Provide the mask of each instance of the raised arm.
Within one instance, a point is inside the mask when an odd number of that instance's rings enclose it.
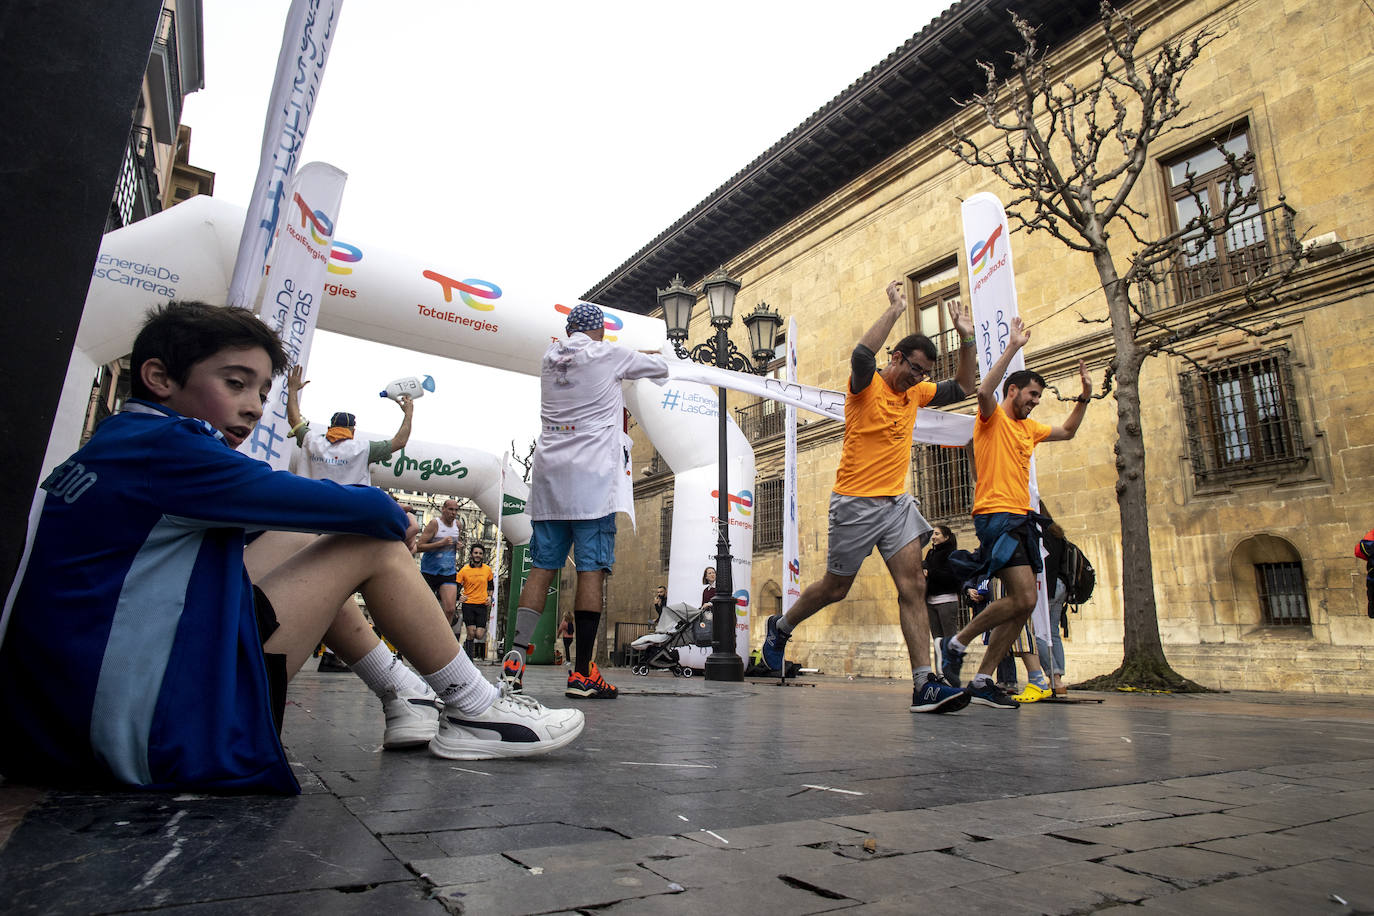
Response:
[[[951,300],[948,304],[949,315],[960,339],[959,361],[955,377],[965,397],[969,396],[975,389],[977,378],[976,338],[970,310],[966,310],[958,300]]]
[[[391,439],[391,449],[393,453],[404,447],[407,443],[411,432],[413,409],[414,401],[407,395],[401,395],[398,402],[403,414],[403,419],[401,425]]]
[[[310,383],[303,378],[303,367],[299,363],[290,369],[286,380],[287,388],[287,414],[288,428],[294,434],[303,421],[299,406],[299,391]]]
[[[907,302],[904,281],[894,279],[886,288],[889,306],[863,335],[858,342],[875,354],[879,352],[896,322],[907,310]]]
[[[1079,365],[1080,379],[1082,388],[1081,393],[1069,415],[1060,425],[1053,426],[1047,440],[1052,441],[1061,441],[1073,439],[1085,415],[1087,406],[1090,401],[1093,388],[1092,381],[1084,360],[1080,360]]]
[[[980,381],[978,388],[979,413],[981,418],[987,419],[993,415],[1001,399],[999,388],[1002,378],[1015,355],[1030,340],[1030,331],[1026,329],[1020,317],[1016,316],[1011,319],[1010,336],[1006,347],[998,359]]]

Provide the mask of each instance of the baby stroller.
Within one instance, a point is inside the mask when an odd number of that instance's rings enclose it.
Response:
[[[710,610],[698,608],[683,603],[665,606],[657,622],[655,631],[635,640],[629,647],[638,654],[638,663],[631,666],[632,674],[646,676],[653,670],[670,669],[675,677],[691,677],[695,673],[692,666],[680,664],[679,648],[693,646],[710,647],[712,643],[712,614]]]

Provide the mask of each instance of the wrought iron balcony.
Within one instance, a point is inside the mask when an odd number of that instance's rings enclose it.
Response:
[[[1138,288],[1142,309],[1147,312],[1243,287],[1266,275],[1278,265],[1299,254],[1299,245],[1294,228],[1295,210],[1280,197],[1280,204],[1261,210],[1256,210],[1236,220],[1230,228],[1216,237],[1203,241],[1200,236],[1177,242],[1171,260],[1156,267],[1152,276],[1141,281]]]
[[[148,126],[138,125],[132,128],[116,183],[106,227],[106,232],[133,223],[161,210],[160,193],[154,157],[152,132]]]
[[[176,17],[173,9],[163,8],[148,61],[147,75],[150,103],[149,109],[157,140],[165,144],[174,144],[183,106],[181,67],[178,46]]]
[[[785,405],[780,402],[771,400],[763,400],[755,404],[736,409],[736,422],[746,438],[751,444],[782,435],[784,431]]]

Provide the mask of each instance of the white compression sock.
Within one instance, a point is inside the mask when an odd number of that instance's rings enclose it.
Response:
[[[378,640],[376,646],[364,657],[349,666],[367,685],[376,695],[381,696],[391,691],[405,691],[425,694],[429,692],[425,682],[394,655],[382,641]]]
[[[488,709],[498,698],[498,690],[494,685],[484,679],[471,660],[461,649],[452,661],[437,671],[424,675],[424,679],[434,690],[446,706],[454,706],[465,715],[475,715]]]

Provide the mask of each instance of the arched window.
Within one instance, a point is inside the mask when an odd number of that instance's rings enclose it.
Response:
[[[1248,606],[1258,610],[1258,623],[1263,626],[1310,627],[1311,619],[1301,556],[1293,545],[1285,539],[1270,534],[1257,534],[1241,542],[1232,554],[1231,568],[1239,618],[1244,620]]]

